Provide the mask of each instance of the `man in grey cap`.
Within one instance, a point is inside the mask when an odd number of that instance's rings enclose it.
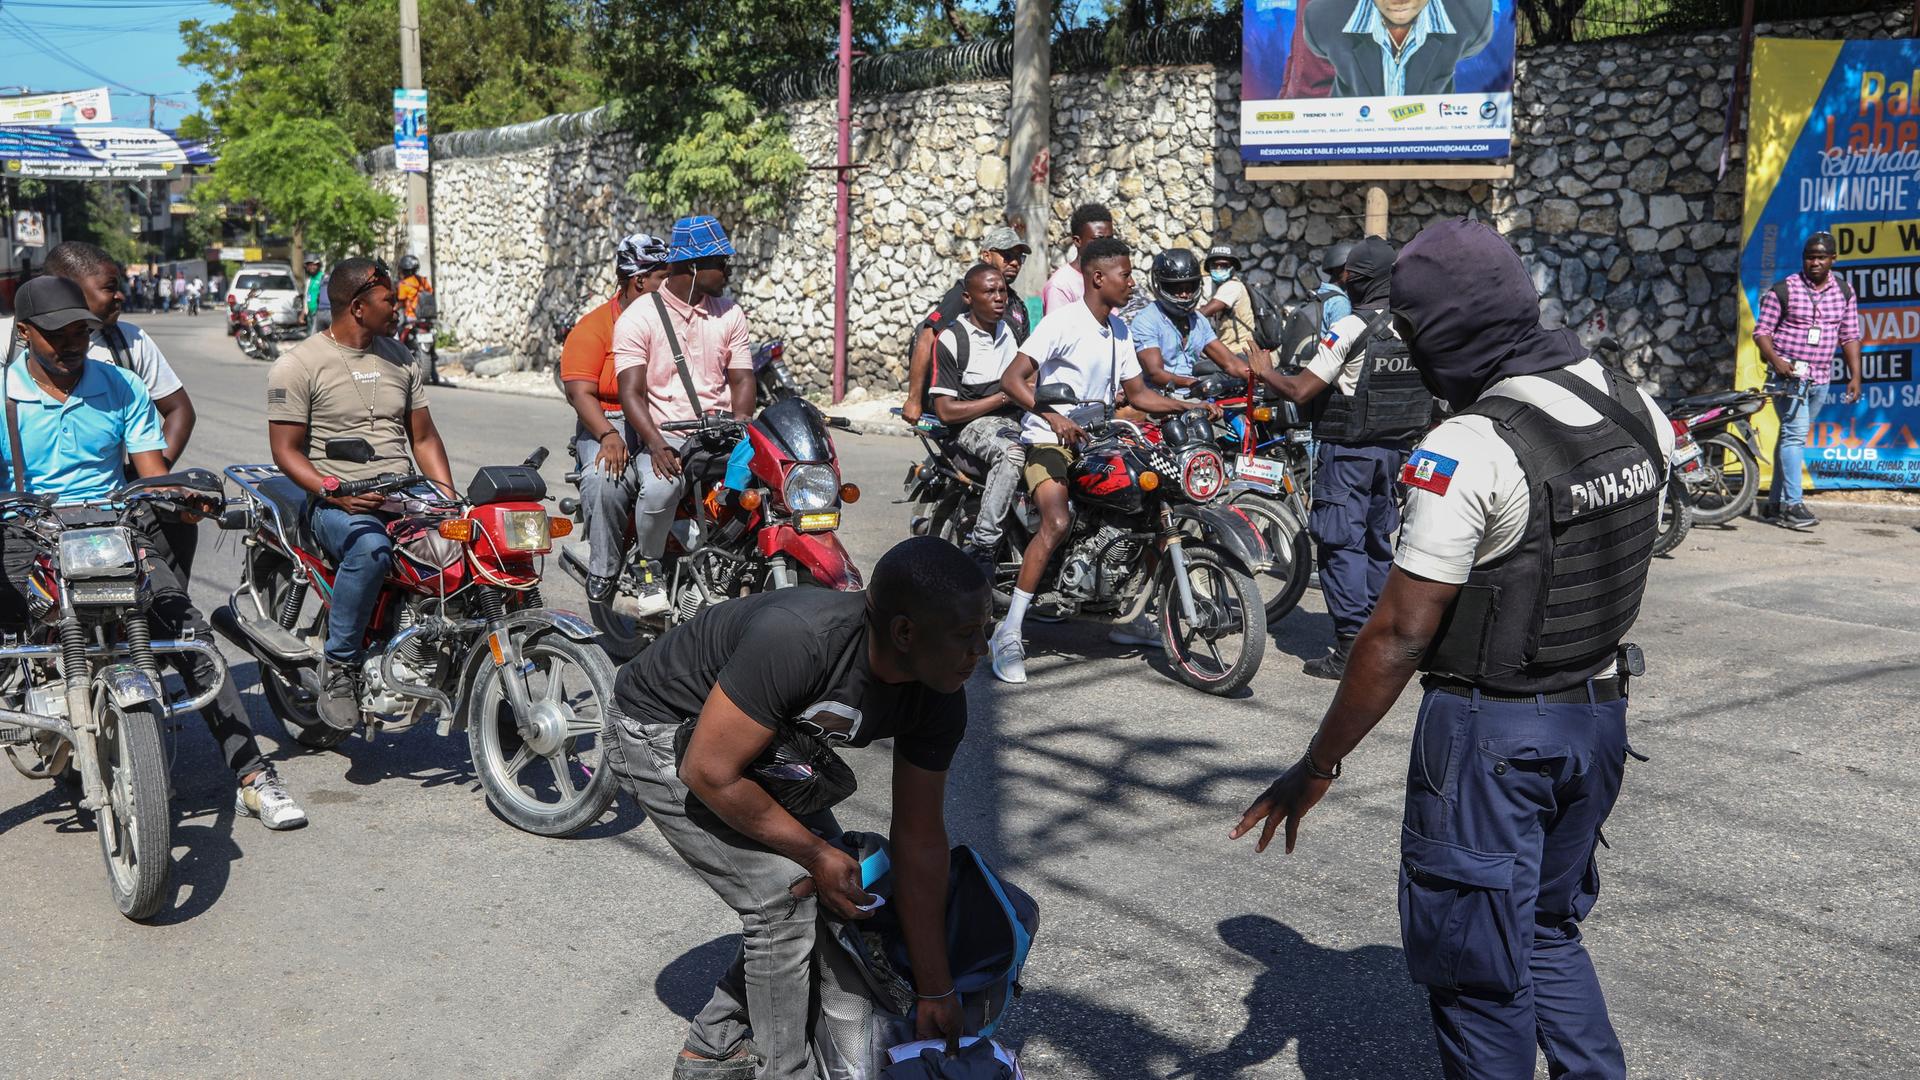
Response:
[[[910,424],[918,423],[924,410],[932,372],[935,339],[940,331],[969,309],[965,296],[965,276],[956,281],[937,306],[917,325],[913,334],[906,398],[902,409],[903,419]],[[1016,344],[1024,342],[1030,330],[1026,301],[1011,287],[1031,249],[1011,226],[1002,224],[988,228],[981,241],[980,261],[1000,271],[1006,286],[1006,305],[1003,321],[1013,335]]]
[[[158,413],[141,378],[132,371],[87,357],[93,331],[102,325],[77,283],[49,274],[25,284],[16,295],[16,336],[10,340],[4,378],[15,439],[0,436],[0,451],[8,465],[8,483],[67,503],[109,499],[125,482],[121,461],[128,458],[142,478],[166,474],[166,442]],[[195,695],[217,681],[223,685],[201,712],[236,780],[235,812],[241,816],[259,817],[270,830],[296,828],[307,820],[260,751],[233,681],[222,678],[214,661],[199,654],[185,654],[169,661]],[[167,548],[146,534],[136,534],[146,573],[142,591],[155,637],[211,638],[212,630],[191,603]],[[22,589],[35,554],[30,546],[9,542],[1,559],[6,583],[0,593],[0,620],[15,630],[26,616]],[[24,339],[25,351],[18,353],[10,341]]]

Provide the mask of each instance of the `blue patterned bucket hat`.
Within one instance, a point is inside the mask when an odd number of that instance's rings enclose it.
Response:
[[[735,251],[720,223],[713,216],[696,215],[681,218],[674,223],[671,235],[670,260],[677,263],[712,256],[733,256]]]

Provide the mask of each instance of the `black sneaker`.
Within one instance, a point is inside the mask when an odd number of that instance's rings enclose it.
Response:
[[[1313,677],[1338,681],[1343,677],[1349,655],[1355,638],[1351,636],[1339,636],[1327,655],[1305,662],[1302,669],[1305,674]]]
[[[969,543],[962,546],[963,553],[979,567],[990,584],[993,582],[997,569],[997,561],[994,550]]]
[[[1820,519],[1808,510],[1803,503],[1796,503],[1782,508],[1777,518],[1778,523],[1785,527],[1799,531],[1805,531],[1820,524]]]
[[[322,688],[316,702],[319,717],[330,727],[345,731],[352,731],[360,724],[361,714],[358,672],[355,667],[323,658],[321,669]]]

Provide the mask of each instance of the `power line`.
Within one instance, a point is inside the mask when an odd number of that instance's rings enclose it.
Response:
[[[5,10],[0,10],[0,19],[12,24],[26,39],[29,44],[36,44],[42,47],[48,57],[104,83],[141,96],[148,96],[147,92],[127,85],[109,77],[83,63],[41,36],[37,31],[16,16]]]

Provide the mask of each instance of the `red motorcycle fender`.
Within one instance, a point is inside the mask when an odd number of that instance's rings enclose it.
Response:
[[[835,532],[803,533],[786,524],[761,530],[758,539],[759,552],[766,557],[781,555],[791,557],[809,572],[821,586],[843,591],[855,591],[864,587],[863,577]]]

